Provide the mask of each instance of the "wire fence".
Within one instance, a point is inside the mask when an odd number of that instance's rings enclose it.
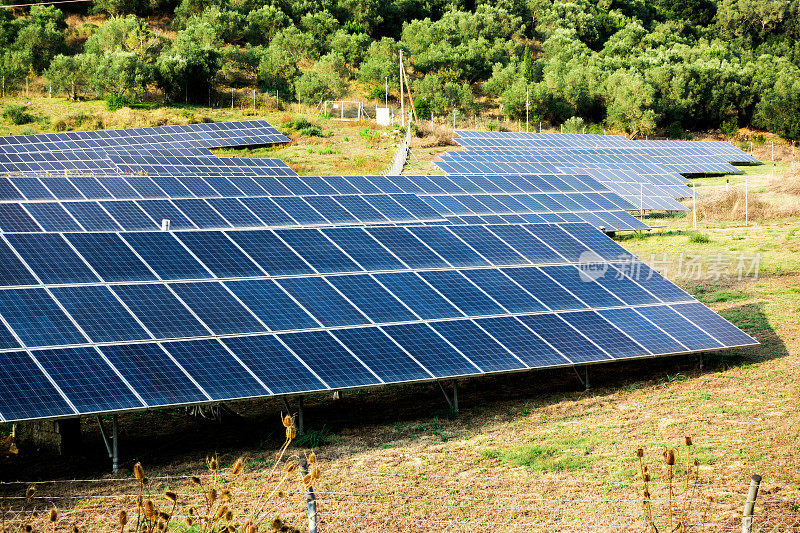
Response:
[[[641,482],[620,480],[582,480],[554,474],[534,476],[522,469],[503,470],[483,469],[437,475],[423,469],[371,469],[368,463],[338,467],[322,463],[323,476],[315,487],[321,531],[484,531],[646,531]],[[0,500],[6,503],[2,521],[8,528],[39,520],[38,529],[45,530],[49,508],[59,508],[59,527],[95,531],[119,530],[118,512],[124,508],[130,516],[136,516],[138,484],[132,477],[35,482],[36,494],[28,503],[25,498],[26,482],[7,482],[0,485]],[[668,483],[662,481],[650,482],[654,520],[660,531],[670,530],[670,515],[674,523],[681,516],[689,531],[741,531],[742,508],[747,492],[747,483],[716,483],[707,479],[693,487],[680,482],[672,485],[675,495],[670,499]],[[800,531],[795,486],[771,485],[757,500],[753,531],[778,532]],[[280,474],[261,471],[244,474],[233,489],[232,501],[243,521],[265,487],[272,486]],[[165,490],[177,491],[182,508],[197,504],[200,494],[186,475],[151,477],[145,497],[161,504]],[[305,501],[302,486],[288,487],[285,496],[273,502],[271,514],[300,528],[306,521]]]
[[[404,137],[400,144],[397,148],[392,163],[380,174],[386,176],[398,176],[401,174],[407,160],[409,154],[412,131],[413,129],[411,119],[411,114],[409,114],[408,122],[406,128],[406,132]]]

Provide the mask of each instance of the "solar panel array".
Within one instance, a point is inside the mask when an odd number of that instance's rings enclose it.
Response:
[[[749,163],[758,161],[728,143],[715,141],[634,141],[621,136],[537,133],[458,131],[461,138],[456,141],[467,150],[446,153],[437,165],[449,174],[466,174],[491,172],[508,174],[525,173],[576,173],[589,174],[640,209],[685,210],[674,198],[693,196],[682,174],[713,173],[736,173],[740,171],[729,163]]]
[[[589,215],[617,213],[620,225],[628,220],[630,205],[587,174],[564,175],[338,176],[297,176],[292,174],[224,173],[22,175],[0,178],[0,422],[60,417],[431,380],[751,345],[755,341],[636,259],[596,228],[604,219],[582,222]],[[145,164],[163,165],[150,152],[169,149],[156,142],[137,151]],[[201,150],[219,141],[203,140],[177,150]],[[250,136],[261,141],[272,131],[255,129]],[[56,145],[63,152],[27,151],[49,156],[69,151]],[[190,131],[180,141],[189,145],[195,142]],[[8,137],[4,146],[25,144]],[[171,220],[171,230],[162,230],[162,220]],[[226,132],[249,129],[231,125]]]

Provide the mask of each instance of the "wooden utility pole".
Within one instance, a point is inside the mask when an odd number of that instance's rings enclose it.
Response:
[[[401,114],[401,125],[405,127],[405,116],[404,93],[404,89],[403,85],[404,79],[403,56],[403,52],[404,51],[400,50],[399,55],[400,82],[400,92]]]

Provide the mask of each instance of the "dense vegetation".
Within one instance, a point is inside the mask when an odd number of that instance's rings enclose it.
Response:
[[[116,107],[157,93],[167,101],[206,102],[213,88],[253,86],[289,100],[297,98],[311,104],[356,90],[363,97],[382,99],[387,78],[390,89],[398,84],[397,54],[401,48],[407,54],[417,112],[423,117],[456,111],[468,116],[498,102],[506,117],[526,119],[526,94],[530,94],[529,120],[559,124],[575,116],[571,123],[603,124],[640,135],[659,129],[675,137],[688,130],[720,128],[729,133],[741,125],[761,128],[790,139],[800,139],[800,0],[407,0],[179,0],[95,0],[80,12],[66,14],[53,6],[0,10],[0,72],[7,81],[42,75],[55,91],[78,97],[85,91],[107,99]],[[88,13],[109,18],[70,16]]]

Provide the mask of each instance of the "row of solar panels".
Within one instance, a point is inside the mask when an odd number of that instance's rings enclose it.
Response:
[[[437,194],[459,195],[468,194],[585,192],[608,192],[608,188],[593,177],[586,174],[575,173],[570,175],[499,175],[361,176],[283,176],[279,177],[257,176],[230,176],[224,177],[149,175],[98,175],[0,178],[0,201],[79,200],[189,198],[264,196],[367,194],[399,194],[404,193],[424,195]]]
[[[152,147],[162,145],[171,149],[206,147],[229,147],[268,144],[287,142],[287,138],[267,122],[262,120],[244,121],[120,129],[56,133],[0,137],[0,154],[15,154],[113,148],[117,147],[129,149],[139,146]]]
[[[441,216],[418,197],[410,194],[389,195],[377,194],[373,195],[351,195],[298,197],[222,198],[167,200],[131,200],[21,203],[5,203],[0,210],[0,232],[13,232],[148,231],[161,230],[163,220],[169,220],[171,230],[194,229],[251,228],[357,224],[415,223],[444,220]]]
[[[573,212],[508,215],[477,215],[447,216],[448,223],[456,225],[513,224],[536,223],[567,223],[584,222],[596,228],[601,228],[605,231],[638,230],[651,229],[648,225],[624,211],[609,211],[605,212],[596,211],[592,212]]]
[[[562,264],[581,260],[581,254],[594,253],[607,260],[628,260],[633,259],[624,249],[586,224],[565,224],[560,225],[432,226],[382,226],[359,228],[161,232],[39,234],[4,234],[0,240],[0,286],[54,285],[211,279],[274,276],[310,276],[332,273],[344,273],[542,264]]]
[[[140,344],[36,350],[27,358],[19,350],[4,354],[6,364],[0,370],[0,413],[7,420],[44,416],[57,416],[182,403],[214,401],[357,386],[560,365],[692,350],[713,349],[738,341],[749,345],[753,341],[699,303],[671,306],[607,309],[574,313],[436,321],[363,328],[197,340],[182,343]],[[160,389],[150,400],[128,406],[120,405],[119,380],[143,384],[145,397]],[[240,379],[241,368],[236,363],[245,363],[247,373],[258,381],[269,375],[267,393],[245,394],[247,380]],[[169,383],[174,379],[200,382],[205,395],[188,398],[182,394],[186,388]],[[55,393],[39,373],[45,367],[61,391]],[[62,405],[65,390],[75,409],[51,410],[53,404]],[[314,386],[303,386],[302,379],[310,373],[322,381]],[[373,382],[361,382],[361,373],[379,378]],[[104,370],[100,380],[95,370],[98,366]],[[62,388],[66,376],[73,381]],[[180,355],[171,352],[170,346],[180,350]],[[345,342],[343,347],[328,335]],[[113,360],[113,370],[104,367]],[[174,400],[161,401],[165,394]],[[409,366],[417,372],[406,372]]]
[[[623,210],[633,207],[629,202],[619,202],[620,197],[598,193],[574,194],[471,195],[419,197],[411,194],[391,195],[355,195],[296,197],[228,198],[129,201],[123,200],[92,202],[85,201],[22,203],[7,203],[0,213],[0,232],[150,231],[163,229],[162,222],[169,219],[171,229],[271,228],[301,226],[437,222],[470,220],[463,217],[517,215],[516,222],[574,222],[602,220],[601,226],[611,229],[630,229],[633,218]]]
[[[292,393],[330,390],[576,364],[716,348],[735,342],[751,344],[753,340],[697,302],[676,305],[610,309],[542,315],[469,319],[226,338],[9,352],[3,354],[4,363],[0,368],[0,422],[40,417],[57,417],[171,405],[210,402]]]

